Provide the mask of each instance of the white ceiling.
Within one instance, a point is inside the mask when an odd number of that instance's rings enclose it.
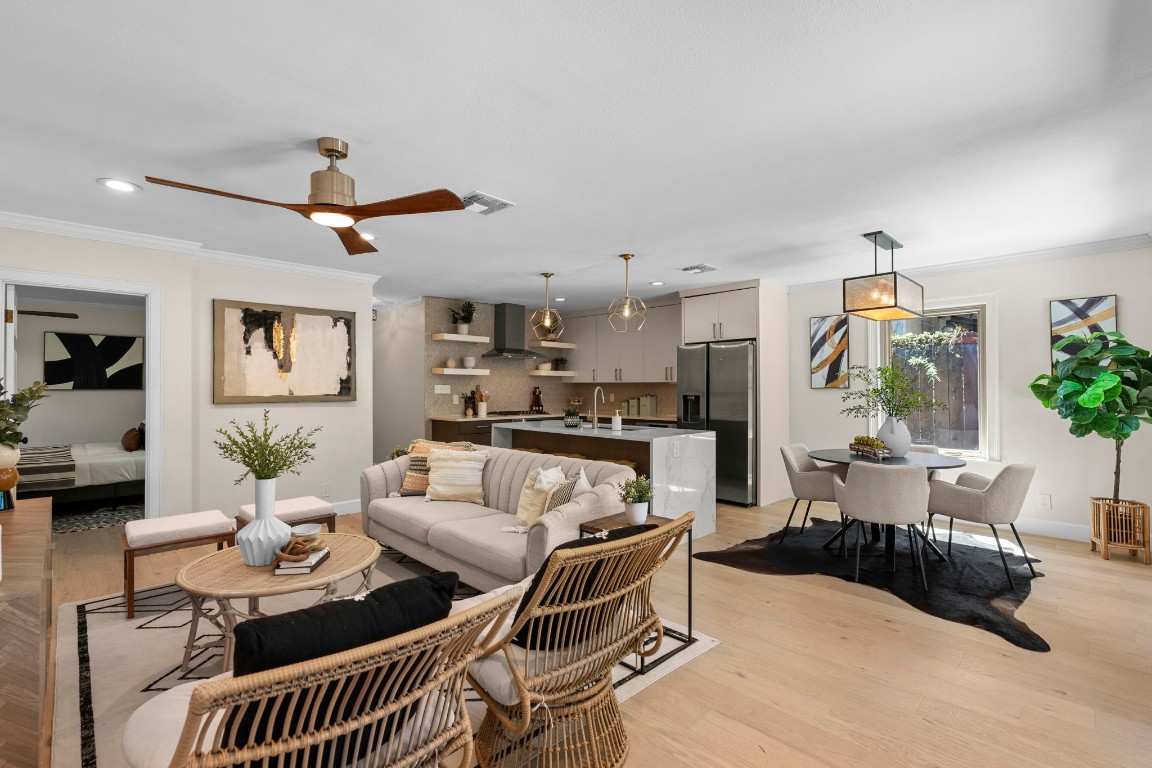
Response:
[[[793,285],[872,271],[871,248],[858,234],[883,228],[905,244],[896,265],[909,269],[1136,235],[1152,230],[1152,4],[1142,0],[889,1],[785,0],[716,3],[678,0],[579,3],[371,1],[313,4],[261,1],[196,5],[148,0],[84,3],[6,0],[0,34],[0,134],[4,149],[0,210],[200,242],[209,249],[379,274],[376,296],[440,295],[537,303],[542,293],[541,271],[554,271],[553,290],[573,308],[603,303],[623,287],[619,252],[634,251],[633,292],[648,297],[672,290],[758,277]],[[311,172],[324,166],[313,140],[324,134],[352,143],[343,169],[356,179],[359,203],[445,186],[461,195],[478,189],[519,204],[492,217],[460,212],[386,218],[364,223],[381,253],[349,257],[331,232],[284,210],[147,185],[145,174],[281,201],[303,202]],[[117,195],[93,183],[104,175],[145,185],[143,195]],[[723,268],[706,276],[684,276],[677,269],[703,260]]]

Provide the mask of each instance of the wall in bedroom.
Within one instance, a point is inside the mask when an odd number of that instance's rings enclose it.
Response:
[[[36,407],[25,431],[30,446],[98,442],[118,442],[126,430],[145,419],[145,390],[54,390]],[[17,389],[43,379],[44,333],[49,331],[141,337],[145,335],[145,312],[143,308],[103,307],[24,299],[19,302],[20,309],[77,313],[79,320],[25,315],[19,316],[17,348]]]
[[[0,253],[5,254],[3,267],[147,283],[159,286],[162,293],[162,381],[158,391],[162,399],[163,446],[162,515],[217,508],[230,513],[253,496],[253,484],[232,485],[240,470],[220,459],[211,444],[216,428],[233,419],[259,418],[260,406],[216,406],[211,403],[212,298],[225,298],[349,310],[357,312],[357,401],[350,403],[272,404],[273,415],[284,425],[323,425],[316,462],[302,467],[303,477],[287,477],[277,490],[280,497],[319,493],[319,482],[331,482],[331,501],[348,503],[346,509],[358,508],[358,477],[372,459],[372,390],[371,283],[284,272],[274,261],[265,268],[243,267],[209,261],[182,252],[0,227]]]
[[[1111,442],[1094,436],[1078,440],[1067,433],[1068,424],[1036,402],[1027,385],[1049,367],[1049,300],[1117,293],[1119,330],[1140,346],[1152,347],[1152,305],[1146,300],[1144,288],[1152,278],[1152,249],[1143,249],[934,274],[914,278],[923,283],[927,300],[947,306],[987,300],[990,307],[986,353],[989,365],[997,369],[990,382],[1000,401],[993,428],[999,432],[999,451],[987,461],[970,461],[966,470],[993,476],[1005,463],[1036,463],[1037,471],[1022,513],[1019,528],[1043,534],[1087,540],[1090,495],[1111,495],[1114,448]],[[808,372],[808,318],[841,311],[841,288],[838,284],[816,290],[794,289],[791,294],[789,372],[791,384],[791,440],[813,447],[842,446],[864,429],[864,422],[841,417],[840,390],[811,390]],[[1146,425],[1124,446],[1122,497],[1152,502],[1152,475],[1145,469],[1152,465],[1152,425]],[[850,363],[868,364],[869,320],[850,318]],[[1050,511],[1039,506],[1038,493],[1051,493],[1053,505]],[[950,480],[958,472],[944,473]]]

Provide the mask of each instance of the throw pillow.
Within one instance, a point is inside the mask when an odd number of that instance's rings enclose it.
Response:
[[[544,512],[545,514],[564,504],[568,503],[573,497],[575,488],[578,482],[578,478],[574,477],[568,479],[552,488],[548,495],[545,505]]]
[[[121,444],[125,451],[132,452],[139,450],[142,446],[142,436],[137,428],[131,428],[122,435]]]
[[[442,572],[385,585],[353,599],[328,602],[303,609],[241,622],[235,629],[234,675],[250,674],[336,653],[398,635],[446,618],[450,612],[458,578],[455,572]],[[234,733],[233,745],[246,745],[254,734],[263,733],[269,717],[273,717],[278,730],[304,715],[303,702],[297,702],[290,712],[286,707],[273,714],[242,709],[224,725],[224,733]],[[370,709],[385,692],[361,690],[369,680],[359,680],[341,694],[340,702],[322,702],[319,711],[327,714],[327,722],[315,722],[317,728],[352,716],[354,707]],[[305,765],[336,765],[344,749],[343,738],[327,745],[304,750],[297,754]],[[394,714],[381,724],[387,731],[393,726]],[[365,740],[357,757],[363,758],[368,745]],[[325,695],[330,700],[336,692],[331,690]],[[360,703],[362,693],[368,699]]]
[[[525,525],[530,525],[538,518],[544,514],[549,492],[566,479],[562,470],[559,466],[548,469],[537,468],[529,472],[522,487],[520,497],[518,501],[516,515],[518,522]]]
[[[583,467],[581,467],[569,477],[575,478],[577,482],[572,494],[572,499],[584,493],[592,492],[593,487],[589,481]]]
[[[428,455],[429,473],[426,500],[464,501],[484,505],[483,471],[489,454],[483,451],[467,451],[434,449]]]
[[[525,624],[511,642],[524,648],[546,650],[557,650],[582,640],[571,636],[573,631],[569,621],[545,618]],[[646,524],[637,526],[628,526],[612,530],[603,538],[597,536],[577,539],[558,545],[552,552],[563,549],[576,549],[601,544],[607,541],[615,541],[655,529],[656,525]],[[518,619],[532,600],[548,568],[551,556],[541,565],[516,611],[514,621]],[[580,595],[570,595],[569,602],[590,598],[601,568],[601,562],[595,562],[588,570]],[[537,632],[531,632],[535,623]]]
[[[416,439],[409,446],[409,454],[410,461],[408,469],[403,480],[400,492],[401,496],[410,496],[425,495],[428,485],[429,468],[428,463],[428,455],[433,449],[464,451],[473,451],[473,444],[466,442],[446,443],[422,439]]]

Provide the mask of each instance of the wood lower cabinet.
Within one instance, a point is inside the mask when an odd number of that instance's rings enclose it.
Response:
[[[503,419],[456,421],[431,420],[431,439],[444,442],[454,442],[465,441],[480,445],[491,445],[492,424],[524,420],[514,417]]]
[[[0,764],[37,767],[40,763],[40,743],[44,725],[42,721],[47,681],[48,645],[53,617],[51,583],[52,575],[51,502],[49,498],[19,500],[15,509],[0,513],[0,545],[2,549],[3,578],[0,582],[0,664],[3,680],[0,690]]]

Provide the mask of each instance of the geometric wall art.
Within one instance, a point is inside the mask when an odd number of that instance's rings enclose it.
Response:
[[[848,357],[849,339],[847,314],[834,315],[810,318],[810,360],[811,388],[849,388],[848,367]]]
[[[144,337],[135,337],[53,332],[44,332],[44,381],[50,390],[127,390],[144,389]]]
[[[1117,296],[1113,295],[1057,300],[1050,301],[1051,330],[1050,335],[1050,345],[1054,345],[1062,339],[1069,336],[1086,336],[1096,332],[1117,332]],[[1081,343],[1073,342],[1053,353],[1053,364],[1076,354],[1085,346]],[[1106,348],[1109,340],[1104,339]]]
[[[355,313],[340,311],[222,300],[214,300],[213,404],[288,402],[352,401],[356,399],[355,350]]]

